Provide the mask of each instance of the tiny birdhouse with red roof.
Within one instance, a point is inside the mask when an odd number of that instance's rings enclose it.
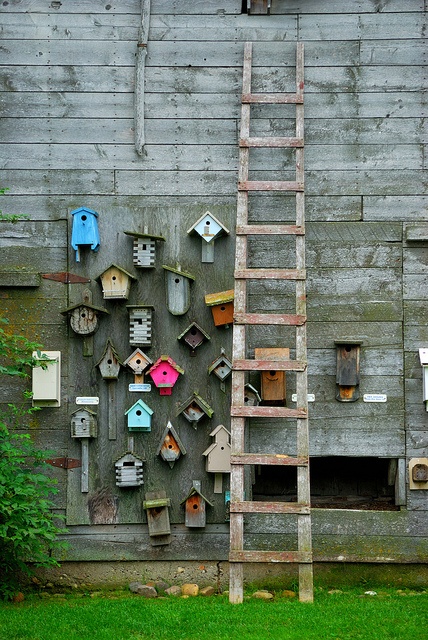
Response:
[[[171,469],[180,456],[186,454],[186,450],[171,422],[168,422],[167,426],[162,436],[160,445],[157,451],[157,455],[160,455],[163,460],[168,463]]]
[[[225,326],[226,328],[233,323],[234,303],[234,289],[206,295],[205,298],[205,302],[207,306],[211,307],[212,314],[215,326]]]
[[[179,504],[185,505],[185,526],[192,528],[198,528],[205,527],[206,523],[206,505],[213,507],[213,505],[207,498],[202,495],[201,490],[201,481],[194,480],[188,496]]]
[[[155,384],[160,390],[160,395],[171,395],[173,386],[174,386],[178,378],[179,374],[184,374],[184,370],[178,365],[168,355],[162,355],[149,370],[148,372],[152,378]]]
[[[113,264],[100,274],[96,280],[100,281],[102,286],[103,294],[104,299],[128,299],[131,285],[133,280],[137,280],[134,276],[121,267]]]
[[[177,338],[186,344],[191,350],[191,356],[195,356],[195,349],[201,345],[206,341],[210,340],[210,336],[195,322],[194,322],[186,328]]]

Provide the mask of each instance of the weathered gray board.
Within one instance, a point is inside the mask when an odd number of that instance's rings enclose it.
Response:
[[[312,455],[425,456],[428,452],[428,415],[423,404],[418,348],[428,344],[426,321],[426,245],[410,246],[403,241],[403,223],[428,219],[423,153],[425,105],[424,3],[420,0],[392,0],[381,5],[370,0],[344,4],[338,0],[275,1],[272,17],[241,15],[242,1],[152,0],[145,89],[146,156],[140,159],[133,150],[133,102],[134,58],[140,14],[140,0],[116,3],[64,0],[58,9],[43,0],[2,4],[2,49],[0,54],[1,186],[11,187],[0,206],[6,214],[28,213],[31,222],[0,223],[2,268],[32,272],[70,271],[90,276],[95,303],[106,304],[112,315],[101,319],[93,359],[82,357],[82,340],[71,331],[59,310],[79,300],[84,287],[42,280],[39,288],[0,288],[2,306],[19,330],[64,353],[62,408],[38,413],[30,431],[40,446],[55,449],[58,456],[80,457],[80,445],[69,438],[70,416],[77,395],[99,395],[100,435],[90,443],[90,495],[107,501],[111,490],[109,516],[121,523],[144,522],[143,490],[117,490],[114,485],[114,456],[119,457],[128,446],[123,412],[137,397],[126,390],[133,374],[123,371],[116,387],[118,440],[110,442],[106,434],[107,387],[94,366],[110,335],[122,358],[132,352],[127,340],[127,314],[122,303],[104,302],[94,278],[114,261],[133,273],[131,240],[121,231],[146,224],[152,232],[168,236],[153,273],[137,274],[131,299],[155,304],[154,344],[147,353],[151,356],[167,351],[185,370],[168,400],[155,390],[143,397],[155,410],[152,434],[135,434],[135,451],[146,456],[144,490],[165,489],[172,500],[173,544],[163,554],[172,559],[227,558],[228,535],[223,498],[216,496],[205,533],[191,534],[183,528],[184,512],[177,504],[187,495],[193,477],[201,477],[209,489],[212,479],[205,474],[202,453],[210,443],[209,432],[220,420],[227,425],[229,397],[205,371],[222,347],[230,351],[230,334],[214,328],[202,295],[233,286],[233,236],[216,244],[217,265],[201,265],[198,240],[187,237],[186,231],[207,208],[233,231],[236,194],[237,133],[244,39],[254,40],[254,89],[270,91],[293,89],[295,40],[306,41],[306,183],[308,291],[309,386],[316,399],[311,406]],[[386,513],[314,512],[314,558],[406,562],[428,558],[421,532],[426,530],[427,499],[424,491],[407,492],[407,511]],[[71,526],[71,559],[155,558],[144,524],[81,526]],[[360,392],[387,394],[387,402],[342,404],[335,402],[335,339],[363,339]],[[192,312],[179,320],[166,312],[162,264],[179,258],[195,277]],[[101,248],[98,254],[84,252],[79,266],[69,245],[70,211],[85,204],[100,213]],[[80,470],[51,469],[60,482],[59,511],[68,507],[69,523],[89,523],[86,499],[80,492]],[[197,385],[216,413],[194,430],[181,416],[174,417],[174,404]],[[155,455],[166,420],[171,418],[189,452],[171,469]],[[277,104],[270,111],[254,108],[255,132],[277,134],[289,126],[290,112]],[[288,221],[293,208],[288,200],[273,194],[264,208],[252,208],[253,221]],[[212,336],[193,359],[176,338],[193,319]],[[261,283],[251,292],[253,308],[265,311],[289,304],[290,292],[276,293]],[[287,327],[274,332],[258,327],[250,336],[250,355],[255,347],[283,346],[291,341]],[[283,424],[265,426],[261,420],[254,423],[250,437],[269,444],[280,436],[286,447],[294,447]],[[257,177],[287,171],[287,157],[279,167],[262,151],[252,169]],[[258,545],[273,544],[280,523],[271,522],[271,541],[256,517],[250,524]],[[262,238],[252,250],[256,264],[268,266],[269,244]],[[288,262],[288,246],[277,247],[279,262]],[[9,390],[2,380],[0,402],[10,401]]]

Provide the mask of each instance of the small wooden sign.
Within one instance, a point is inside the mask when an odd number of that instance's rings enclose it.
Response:
[[[99,397],[76,397],[76,404],[81,405],[98,405],[99,403]]]

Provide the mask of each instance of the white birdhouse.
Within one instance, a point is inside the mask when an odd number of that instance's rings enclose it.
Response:
[[[202,239],[202,262],[206,263],[210,263],[214,262],[214,240],[222,235],[229,235],[229,230],[213,215],[208,211],[203,215],[197,221],[187,232],[188,234],[197,233]]]
[[[131,453],[127,453],[115,462],[116,486],[123,487],[135,487],[143,485],[143,460]]]
[[[124,233],[134,238],[133,247],[133,261],[136,267],[143,268],[152,268],[155,266],[156,246],[156,241],[165,241],[165,237],[146,233],[141,233],[137,232],[125,231]]]

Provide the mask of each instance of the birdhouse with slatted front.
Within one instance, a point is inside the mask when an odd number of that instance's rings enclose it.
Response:
[[[178,434],[170,422],[168,422],[167,426],[162,436],[160,444],[157,451],[157,455],[160,455],[163,460],[168,463],[171,468],[172,468],[181,455],[186,455],[186,450]]]
[[[160,391],[160,395],[171,395],[173,386],[174,386],[180,374],[184,374],[184,371],[173,359],[166,355],[162,355],[149,370],[148,373],[152,378],[155,385]]]
[[[129,432],[151,432],[151,425],[153,410],[145,403],[140,399],[125,412],[125,416],[127,417],[127,424]]]
[[[264,403],[274,405],[284,405],[286,398],[286,380],[285,371],[281,370],[276,370],[273,365],[272,368],[261,372],[261,398]],[[289,360],[290,349],[286,348],[255,348],[255,356],[256,360],[276,361],[285,360]]]
[[[210,263],[214,262],[214,243],[215,239],[222,235],[229,235],[229,231],[214,215],[207,211],[204,215],[199,218],[195,223],[187,232],[189,234],[198,234],[202,239],[202,256],[201,261],[205,263]]]
[[[123,364],[120,359],[110,339],[108,339],[101,360],[96,364],[99,368],[102,378],[106,380],[117,380],[119,376],[120,368]]]
[[[143,233],[128,231],[123,232],[129,236],[133,236],[133,262],[136,267],[143,268],[152,268],[155,266],[156,250],[156,244],[160,241],[165,241],[164,237],[147,233]]]
[[[205,302],[207,306],[211,307],[212,314],[215,326],[225,326],[226,328],[233,323],[234,303],[234,289],[216,293],[205,295]]]
[[[82,302],[71,306],[61,312],[62,315],[68,315],[69,317],[70,324],[74,332],[83,336],[90,336],[95,333],[98,328],[98,319],[101,314],[110,314],[106,309],[91,304],[87,302]]]
[[[166,305],[169,311],[173,315],[182,315],[186,313],[190,306],[190,285],[195,279],[194,275],[182,270],[180,266],[174,267],[163,265],[165,272],[166,296]]]
[[[71,244],[76,253],[76,261],[80,262],[80,247],[84,246],[88,246],[94,251],[98,251],[100,245],[100,241],[97,218],[98,218],[98,213],[86,207],[82,207],[71,212],[73,219],[72,225]]]
[[[138,487],[143,485],[143,460],[130,452],[124,455],[115,462],[115,468],[116,486],[123,488],[132,487]]]
[[[96,413],[88,409],[80,408],[72,413],[71,418],[71,437],[79,439],[95,438],[97,435],[97,424]]]
[[[133,345],[150,346],[152,342],[152,319],[154,306],[138,304],[136,305],[126,305],[129,312],[129,343]]]
[[[101,282],[104,299],[128,299],[132,282],[136,280],[136,278],[124,269],[114,264],[111,265],[96,279]]]
[[[196,429],[199,421],[206,416],[210,419],[214,413],[214,411],[202,397],[195,391],[193,395],[180,405],[177,411],[177,415],[183,414],[183,415],[192,425]]]
[[[191,351],[190,355],[195,357],[196,353],[195,350],[200,346],[206,341],[210,340],[210,336],[195,322],[194,322],[186,328],[178,337],[177,339],[185,344],[189,347]]]
[[[192,528],[198,528],[205,527],[206,523],[206,507],[207,505],[212,507],[213,505],[201,492],[201,482],[194,480],[190,491],[184,500],[181,501],[181,505],[185,504],[185,526]]]

